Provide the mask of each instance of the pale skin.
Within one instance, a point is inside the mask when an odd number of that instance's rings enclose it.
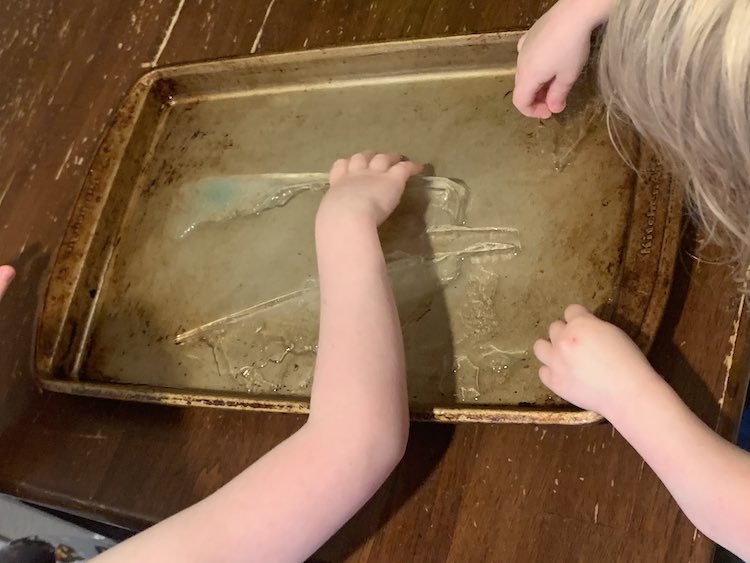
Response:
[[[398,204],[408,178],[420,171],[421,167],[394,154],[378,154],[368,151],[335,162],[330,173],[330,187],[317,212],[315,233],[321,296],[321,312],[318,353],[313,382],[310,417],[303,427],[209,497],[128,540],[94,559],[99,563],[143,561],[216,562],[297,562],[305,560],[358,511],[388,477],[403,455],[408,437],[408,413],[404,353],[400,325],[377,230]]]
[[[0,300],[7,290],[15,276],[15,270],[11,266],[7,265],[2,265],[0,268]]]
[[[614,0],[559,0],[548,12],[543,15],[519,41],[516,80],[513,95],[513,103],[521,113],[529,117],[545,119],[564,110],[569,92],[582,70],[589,56],[591,35],[594,29],[605,22]]]
[[[718,436],[690,411],[668,384],[657,374],[634,343],[619,329],[597,318],[580,305],[572,305],[564,312],[564,318],[550,324],[549,338],[535,342],[534,353],[543,364],[538,373],[543,383],[557,394],[579,407],[595,411],[606,417],[639,453],[663,482],[686,515],[702,533],[746,560],[750,560],[750,454]],[[593,28],[606,19],[612,0],[561,0],[528,32],[519,47],[519,67],[514,102],[521,112],[532,117],[545,118],[564,109],[566,96],[588,54],[588,39]]]

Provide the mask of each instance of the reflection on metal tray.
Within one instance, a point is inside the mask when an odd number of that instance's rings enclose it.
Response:
[[[202,63],[154,70],[140,79],[123,102],[89,172],[56,261],[39,329],[36,364],[43,387],[57,391],[144,401],[300,412],[307,408],[317,338],[318,300],[313,234],[314,213],[327,185],[325,171],[334,159],[365,147],[399,150],[434,167],[434,175],[411,180],[399,209],[380,230],[406,342],[410,399],[414,417],[446,421],[585,423],[599,418],[550,395],[537,379],[531,345],[570,302],[582,302],[625,328],[647,350],[666,304],[676,250],[681,206],[678,194],[649,155],[641,154],[638,174],[627,168],[609,142],[603,112],[588,80],[575,89],[565,114],[545,123],[521,117],[504,94],[512,89],[517,33],[383,44]]]

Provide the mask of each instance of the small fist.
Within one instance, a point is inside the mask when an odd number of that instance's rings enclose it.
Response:
[[[513,100],[514,105],[525,116],[545,119],[564,110],[568,93],[577,79],[588,59],[592,26],[584,23],[585,17],[567,8],[563,2],[559,2],[540,18],[521,39],[518,44],[519,51]]]
[[[355,154],[351,158],[336,160],[330,171],[330,187],[321,204],[318,215],[349,213],[359,214],[366,220],[371,220],[377,225],[382,224],[396,208],[402,196],[407,180],[421,171],[423,166],[405,159],[396,153],[377,153],[371,150]]]
[[[534,353],[543,365],[539,371],[540,378],[545,385],[558,395],[579,407],[597,412],[608,417],[610,409],[620,401],[637,401],[643,383],[650,378],[657,376],[640,350],[626,334],[613,325],[597,318],[581,305],[572,305],[565,310],[564,319],[553,322],[549,329],[549,340],[538,340],[534,345]]]
[[[2,265],[0,268],[0,301],[4,294],[11,283],[15,276],[15,270],[10,266],[6,265]]]

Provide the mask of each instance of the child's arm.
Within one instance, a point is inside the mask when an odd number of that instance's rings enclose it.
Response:
[[[400,162],[397,155],[375,155],[369,152],[336,162],[331,172],[331,185],[317,214],[316,235],[321,295],[319,348],[312,393],[311,415],[306,425],[213,495],[103,554],[99,563],[141,561],[293,562],[305,560],[370,498],[401,459],[407,441],[408,419],[404,356],[400,325],[376,228],[397,206],[407,178],[420,170],[412,162]]]
[[[526,116],[545,119],[564,110],[568,93],[577,79],[588,58],[592,31],[606,21],[614,0],[559,0],[549,11],[544,14],[520,40],[518,46],[519,52],[513,101],[518,110]]]
[[[580,306],[572,306],[565,312],[565,322],[557,321],[550,326],[549,340],[538,341],[534,347],[536,355],[543,364],[539,374],[546,386],[564,398],[581,407],[593,410],[605,416],[640,454],[663,482],[692,523],[706,535],[744,559],[750,560],[750,454],[724,440],[712,431],[690,411],[671,388],[656,373],[632,341],[617,328],[596,318]]]

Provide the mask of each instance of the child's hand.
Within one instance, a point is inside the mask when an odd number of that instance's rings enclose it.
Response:
[[[15,270],[10,266],[4,265],[0,267],[0,300],[1,300],[5,292],[14,278],[15,276]]]
[[[545,119],[565,109],[567,95],[584,67],[589,55],[591,33],[599,20],[592,21],[592,15],[575,8],[570,1],[561,0],[542,16],[520,40],[517,47],[519,51],[513,100],[514,105],[525,116]]]
[[[555,321],[549,327],[549,340],[538,340],[534,346],[534,353],[543,364],[538,373],[543,383],[561,397],[582,408],[595,411],[609,418],[612,408],[619,403],[637,401],[646,382],[657,376],[642,353],[624,332],[612,325],[597,318],[582,306],[573,304],[565,310],[565,321]]]
[[[330,171],[330,187],[322,202],[317,217],[326,216],[330,213],[334,216],[344,213],[354,213],[378,225],[385,221],[398,205],[408,179],[421,171],[422,166],[408,160],[403,161],[401,155],[394,153],[382,154],[370,150],[355,154],[351,158],[336,160]]]

